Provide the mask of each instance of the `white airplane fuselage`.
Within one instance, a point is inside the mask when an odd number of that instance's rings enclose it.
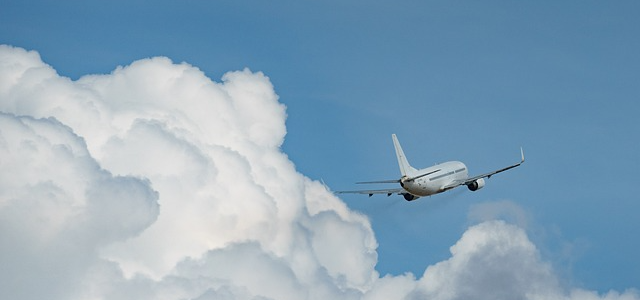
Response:
[[[421,174],[431,173],[430,175],[411,180],[401,180],[400,184],[405,190],[413,195],[421,197],[424,196],[428,196],[443,192],[447,190],[445,187],[456,181],[462,181],[468,178],[468,170],[464,163],[457,161],[449,161],[428,168],[417,170],[405,178],[407,178]]]
[[[421,197],[437,194],[464,185],[471,191],[477,191],[485,186],[485,178],[490,178],[494,175],[511,169],[520,166],[524,161],[524,153],[521,147],[521,161],[503,168],[493,171],[470,177],[469,176],[467,167],[462,162],[456,161],[451,161],[439,164],[428,168],[420,169],[416,169],[410,165],[395,134],[392,134],[392,138],[400,171],[402,177],[397,180],[391,180],[360,182],[358,184],[400,183],[401,188],[372,189],[365,190],[345,191],[339,191],[335,193],[348,193],[367,194],[371,196],[375,194],[385,194],[388,196],[395,194],[402,195],[408,201],[412,201]]]

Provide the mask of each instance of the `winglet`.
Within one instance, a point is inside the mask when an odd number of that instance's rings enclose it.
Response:
[[[525,162],[525,158],[523,149],[521,146],[521,163],[524,163]]]
[[[331,192],[331,190],[327,185],[322,178],[320,180],[323,186],[326,190],[326,191]]]

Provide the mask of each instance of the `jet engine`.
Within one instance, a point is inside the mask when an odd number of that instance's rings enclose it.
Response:
[[[404,193],[403,195],[405,200],[410,201],[412,201],[417,199],[420,197],[411,194],[409,193]]]
[[[485,186],[485,182],[484,178],[480,178],[473,182],[468,184],[467,186],[470,191],[476,191],[484,187]]]

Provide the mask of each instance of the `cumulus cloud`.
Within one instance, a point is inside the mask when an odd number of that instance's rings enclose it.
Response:
[[[521,227],[485,217],[488,213],[477,210],[481,223],[470,227],[451,250],[452,258],[426,268],[420,279],[411,274],[381,277],[375,269],[377,243],[368,218],[351,210],[321,184],[301,175],[280,148],[286,133],[286,112],[266,75],[246,70],[226,73],[220,82],[214,82],[198,69],[186,63],[176,64],[164,57],[139,60],[108,74],[85,76],[76,81],[60,76],[34,52],[9,46],[0,46],[0,251],[0,295],[12,299],[294,299],[463,299],[467,298],[516,299],[640,299],[636,291],[602,294],[560,286],[551,266],[543,260]]]
[[[159,211],[156,194],[147,180],[128,176],[114,176],[100,167],[87,151],[84,141],[69,128],[54,119],[37,119],[0,112],[0,210],[0,244],[2,248],[0,258],[0,289],[6,297],[23,299],[38,298],[46,295],[63,298],[68,297],[74,289],[73,282],[81,278],[94,262],[99,248],[113,242],[133,237],[155,221]]]

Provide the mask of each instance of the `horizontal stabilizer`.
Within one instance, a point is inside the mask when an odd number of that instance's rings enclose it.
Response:
[[[360,182],[356,182],[356,184],[370,184],[387,183],[400,183],[400,180],[383,180],[381,181],[374,181]]]
[[[412,181],[419,178],[435,173],[440,171],[442,169],[439,169],[432,171],[413,177],[404,179],[404,181]]]
[[[408,182],[413,181],[420,178],[440,171],[442,169],[438,169],[433,171],[432,171],[412,177],[409,178],[405,177],[401,178],[403,179],[393,180],[388,180],[374,181],[360,182],[356,182],[356,184],[370,184],[389,183],[393,183]]]
[[[379,194],[386,194],[388,197],[392,194],[401,194],[406,192],[404,189],[400,188],[396,188],[394,189],[390,189],[370,190],[365,190],[345,191],[336,191],[335,194],[366,194],[372,196],[370,195]]]

